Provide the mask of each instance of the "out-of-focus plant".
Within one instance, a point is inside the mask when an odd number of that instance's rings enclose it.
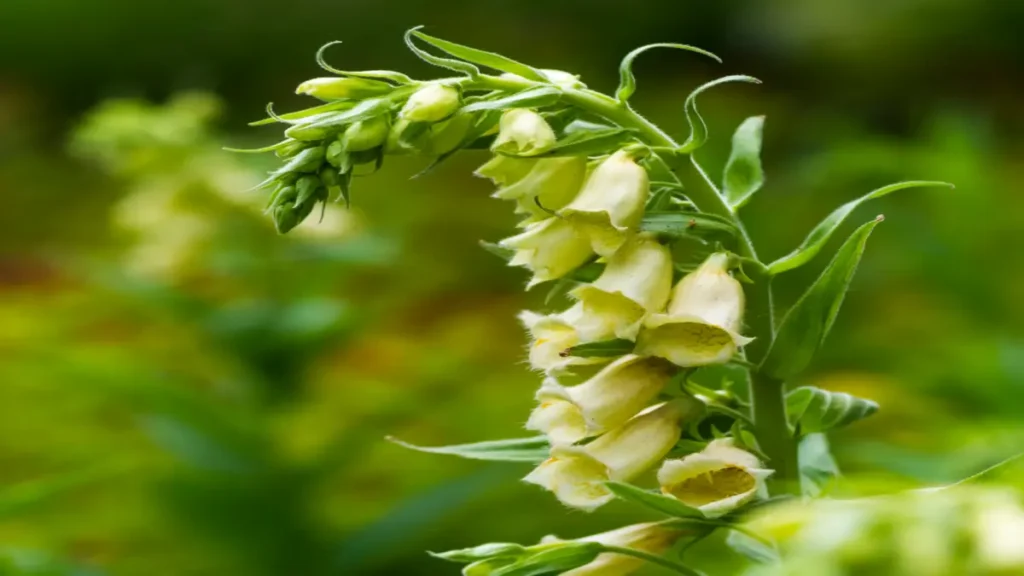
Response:
[[[832,326],[879,215],[853,231],[801,297],[776,320],[771,279],[812,262],[850,215],[864,203],[906,188],[951,185],[928,180],[885,185],[830,212],[792,252],[770,263],[760,260],[739,212],[766,181],[759,159],[764,117],[750,117],[737,128],[722,179],[712,178],[693,155],[707,141],[708,129],[696,106],[699,94],[727,82],[759,82],[749,76],[727,76],[697,87],[682,103],[690,133],[681,143],[635,111],[628,101],[637,89],[632,67],[636,57],[653,48],[679,49],[717,58],[704,50],[681,44],[651,44],[634,50],[621,61],[619,86],[613,97],[589,89],[573,73],[535,68],[506,57],[433,37],[413,28],[404,37],[410,50],[427,62],[458,74],[441,80],[419,81],[394,71],[340,71],[327,64],[321,48],[316,61],[335,76],[308,80],[296,90],[325,102],[313,108],[271,117],[253,124],[286,123],[285,141],[250,152],[273,152],[284,161],[260,186],[272,188],[269,206],[278,231],[289,232],[333,199],[349,202],[353,176],[379,171],[389,155],[410,154],[435,157],[430,168],[462,149],[489,149],[494,157],[476,172],[500,187],[494,196],[514,203],[522,231],[487,248],[533,274],[526,287],[547,285],[555,302],[567,297],[574,303],[558,313],[523,312],[522,319],[531,336],[530,365],[545,376],[527,426],[541,436],[434,448],[408,447],[474,459],[537,463],[524,480],[549,490],[567,507],[590,511],[618,498],[670,517],[664,522],[576,540],[545,540],[534,546],[497,543],[438,554],[465,565],[466,576],[546,574],[626,574],[644,566],[637,558],[681,574],[701,573],[680,555],[687,547],[720,531],[729,532],[728,545],[756,562],[775,553],[773,540],[742,520],[754,509],[768,517],[788,513],[772,504],[776,500],[820,496],[838,471],[824,434],[872,415],[879,407],[871,400],[809,386],[785,388],[810,365]],[[660,491],[642,488],[655,470]]]

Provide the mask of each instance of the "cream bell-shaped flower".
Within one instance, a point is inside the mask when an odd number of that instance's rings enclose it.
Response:
[[[557,216],[546,220],[528,225],[521,234],[503,240],[498,243],[504,247],[517,251],[508,264],[512,266],[522,266],[531,270],[534,274],[527,286],[527,290],[538,283],[559,278],[570,272],[584,263],[594,255],[588,240],[581,236],[571,224]]]
[[[518,317],[530,334],[532,339],[529,350],[529,363],[533,369],[551,373],[561,372],[571,366],[598,364],[606,362],[607,358],[569,356],[562,354],[568,349],[583,342],[578,331],[574,325],[582,313],[582,306],[578,304],[559,314],[543,315],[528,311],[522,312]]]
[[[663,357],[682,367],[700,366],[727,362],[739,348],[753,340],[739,335],[745,303],[742,285],[728,273],[728,255],[724,253],[711,254],[698,269],[685,276],[675,287],[666,314],[653,314],[646,319],[638,340],[637,353]]]
[[[596,341],[613,338],[635,340],[643,319],[649,314],[662,311],[667,303],[671,289],[673,267],[671,254],[668,248],[655,240],[644,237],[635,237],[607,259],[607,265],[599,278],[592,283],[577,287],[569,294],[582,304],[582,313],[575,324],[583,341]]]
[[[539,160],[526,158],[518,158],[497,154],[475,171],[474,175],[489,179],[500,187],[510,186],[525,177],[533,168]]]
[[[611,256],[640,225],[649,191],[649,180],[646,170],[634,161],[628,152],[619,150],[600,163],[592,172],[577,197],[561,211],[561,215],[579,229],[590,241],[595,252],[603,256]]]
[[[586,171],[586,157],[564,157],[538,160],[527,174],[512,184],[500,189],[493,194],[494,198],[517,201],[516,213],[528,215],[532,219],[528,223],[545,219],[550,216],[550,212],[564,207],[576,196],[582,186]]]
[[[755,455],[735,447],[731,438],[713,440],[700,452],[685,457],[666,461],[659,470],[658,477],[662,492],[675,498],[688,505],[698,509],[707,517],[718,517],[753,499],[759,492],[764,490],[764,480],[774,471],[761,468],[761,463]]]
[[[551,148],[555,143],[557,139],[553,129],[541,115],[529,109],[511,109],[503,113],[499,123],[499,132],[491,147],[493,152],[520,155],[529,155],[541,153]]]
[[[435,82],[426,84],[411,95],[404,105],[399,114],[400,118],[413,122],[437,122],[446,118],[454,113],[460,107],[461,99],[458,89],[447,85]]]
[[[611,531],[577,539],[576,542],[594,542],[607,546],[628,548],[659,556],[667,552],[678,540],[694,532],[666,523],[647,523],[628,526]],[[640,570],[646,564],[645,560],[616,553],[603,553],[586,565],[564,572],[560,576],[625,576]]]
[[[658,464],[677,442],[682,431],[681,422],[698,414],[703,406],[693,398],[679,398],[653,407],[584,446],[553,446],[550,457],[523,479],[527,482],[538,485],[552,492],[565,505],[591,512],[614,498],[604,483],[610,481],[629,481]]]
[[[675,366],[661,358],[626,355],[609,364],[584,383],[570,387],[563,386],[553,377],[547,377],[536,395],[539,405],[531,414],[525,428],[545,433],[553,444],[571,444],[587,437],[594,436],[622,425],[646,407],[665,387],[677,370]]]

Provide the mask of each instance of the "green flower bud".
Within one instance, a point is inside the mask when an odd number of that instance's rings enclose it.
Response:
[[[316,172],[320,167],[324,159],[325,154],[325,150],[323,146],[303,149],[291,159],[286,166],[289,172]]]
[[[460,93],[456,88],[438,83],[430,83],[412,94],[400,112],[400,117],[411,122],[437,122],[446,118],[454,113],[459,107],[461,103]]]
[[[296,94],[305,94],[324,101],[333,101],[349,99],[361,99],[390,92],[393,88],[390,84],[374,80],[349,77],[326,77],[312,79],[300,84],[296,90]]]
[[[299,178],[296,183],[295,187],[297,191],[297,195],[294,201],[295,207],[309,203],[316,196],[318,188],[323,187],[320,180],[317,176],[307,175]]]
[[[347,128],[342,137],[341,141],[345,150],[350,152],[370,150],[383,144],[387,139],[390,127],[390,119],[386,114],[353,123]]]
[[[284,131],[284,135],[288,138],[304,141],[315,141],[322,140],[328,137],[332,134],[332,129],[328,127],[315,126],[313,121],[306,123],[294,124]]]
[[[327,148],[325,158],[328,163],[332,166],[340,169],[343,164],[347,164],[346,154],[344,146],[340,138],[332,142]]]
[[[473,120],[473,114],[457,114],[444,121],[436,123],[430,126],[429,136],[421,151],[428,155],[442,155],[455,149],[463,140],[471,127]]]

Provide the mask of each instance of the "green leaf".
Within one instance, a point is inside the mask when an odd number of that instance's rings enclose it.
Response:
[[[689,94],[684,103],[684,111],[691,131],[689,137],[676,151],[681,154],[688,154],[704,145],[708,137],[708,129],[696,106],[696,97],[706,90],[719,85],[731,82],[742,82],[760,84],[760,80],[749,76],[741,75],[730,75],[709,82],[697,88]]]
[[[422,27],[410,29],[411,34],[449,54],[463,60],[504,72],[508,72],[533,81],[549,83],[549,79],[539,70],[506,57],[502,55],[469,47],[427,35],[417,30]]]
[[[423,26],[410,29],[404,34],[404,40],[408,48],[417,56],[426,62],[432,65],[467,74],[471,77],[475,77],[479,76],[480,72],[476,66],[460,60],[438,57],[416,46],[413,40],[413,36],[420,37],[420,34],[416,31]]]
[[[733,136],[731,153],[724,170],[723,185],[723,192],[730,206],[735,209],[744,205],[764,184],[764,174],[760,158],[764,120],[764,116],[755,116],[747,119],[739,126]]]
[[[620,102],[624,102],[630,98],[634,93],[636,89],[636,81],[632,69],[633,63],[637,57],[648,50],[656,48],[670,48],[690,51],[707,56],[721,63],[722,61],[719,57],[708,51],[689,45],[674,43],[653,43],[635,49],[627,54],[623,59],[620,65],[620,83],[616,93],[616,97]]]
[[[864,251],[867,240],[875,226],[882,221],[880,217],[861,226],[844,243],[826,269],[785,315],[780,324],[774,339],[759,369],[767,375],[782,380],[788,380],[806,368],[826,337],[838,313],[844,297]]]
[[[530,156],[524,155],[511,155],[509,156],[536,158],[562,156],[586,156],[598,154],[607,154],[609,150],[618,148],[635,139],[632,132],[621,128],[599,128],[601,129],[575,131],[558,141],[554,146],[543,153]]]
[[[635,347],[635,342],[625,339],[614,339],[602,341],[582,344],[569,348],[561,354],[567,356],[588,358],[593,357],[603,358],[605,357],[612,358],[631,353]]]
[[[388,440],[403,447],[422,452],[459,456],[467,459],[493,461],[539,463],[549,458],[549,443],[545,435],[526,438],[501,440],[437,447],[427,447],[414,445],[392,437],[387,437]]]
[[[103,482],[115,477],[124,475],[130,467],[123,465],[100,464],[86,469],[59,474],[36,480],[27,481],[0,489],[0,519],[10,518],[39,507],[54,503],[78,489]]]
[[[371,79],[384,80],[400,84],[410,84],[414,82],[410,77],[402,73],[394,71],[383,71],[379,70],[371,71],[361,71],[355,72],[338,70],[330,66],[325,60],[324,55],[327,48],[342,43],[341,41],[332,41],[322,46],[316,53],[316,60],[319,66],[325,70],[342,76]]]
[[[777,550],[773,547],[739,530],[731,530],[726,539],[726,545],[736,552],[753,561],[760,564],[766,564],[775,563],[780,561],[780,556]]]
[[[505,97],[475,102],[464,107],[463,112],[474,112],[482,110],[504,110],[512,108],[535,108],[547,106],[557,103],[563,92],[558,87],[548,85],[527,89]]]
[[[703,519],[705,515],[699,510],[689,506],[672,497],[648,491],[629,484],[617,482],[606,482],[605,486],[616,496],[620,499],[636,503],[663,514],[677,518],[696,519]]]
[[[527,549],[522,545],[514,543],[488,543],[469,548],[453,550],[439,553],[428,552],[431,556],[449,561],[463,563],[467,563],[490,558],[511,557],[516,557],[521,556],[527,553]]]
[[[294,112],[278,115],[255,121],[249,123],[248,126],[258,126],[267,125],[284,121],[302,120],[325,113],[346,110],[355,107],[358,102],[354,101],[337,101]],[[272,104],[269,104],[268,110],[272,109]]]
[[[845,426],[876,413],[879,406],[873,401],[856,397],[846,393],[828,391],[813,387],[802,387],[789,392],[786,397],[787,413],[790,424],[795,427],[800,435],[819,433]]]
[[[789,254],[769,264],[769,273],[775,275],[799,267],[814,258],[834,232],[852,212],[864,202],[901,190],[910,188],[932,186],[939,186],[953,188],[952,184],[935,181],[906,181],[885,186],[877,189],[859,198],[842,205],[831,213],[814,228],[799,247]]]
[[[827,437],[824,433],[813,433],[801,438],[798,447],[802,491],[803,495],[812,498],[821,496],[830,484],[840,473],[838,466],[832,455]]]
[[[726,235],[735,239],[737,232],[735,225],[725,218],[709,213],[667,211],[665,212],[649,212],[645,214],[641,224],[641,230],[675,238],[690,237],[704,238],[713,236]]]

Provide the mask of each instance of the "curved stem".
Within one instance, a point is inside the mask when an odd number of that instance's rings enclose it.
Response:
[[[689,576],[705,576],[703,572],[672,561],[660,556],[625,547],[603,545],[603,552],[613,553],[635,557],[671,570],[677,573]]]

